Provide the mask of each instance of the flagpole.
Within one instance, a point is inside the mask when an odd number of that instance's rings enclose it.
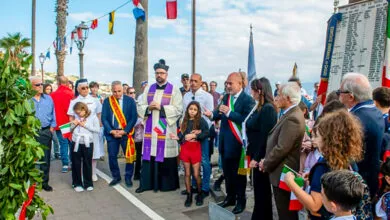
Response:
[[[192,0],[192,66],[191,73],[195,73],[196,71],[196,36],[196,0]]]

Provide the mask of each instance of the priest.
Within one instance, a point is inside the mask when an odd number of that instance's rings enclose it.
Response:
[[[143,96],[139,103],[138,110],[139,116],[143,118],[145,123],[145,131],[142,154],[142,163],[140,185],[135,193],[141,193],[147,190],[162,191],[169,191],[176,190],[179,186],[178,172],[177,168],[178,144],[176,141],[169,138],[169,134],[178,132],[176,123],[182,114],[182,97],[179,88],[173,85],[167,81],[169,66],[165,65],[165,60],[162,59],[154,65],[156,83],[145,88]]]

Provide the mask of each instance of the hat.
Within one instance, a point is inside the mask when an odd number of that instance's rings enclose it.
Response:
[[[141,83],[141,87],[145,86],[147,83],[148,85],[148,81],[142,81]]]
[[[184,72],[181,76],[181,79],[185,79],[183,78],[189,79],[189,74],[185,73]]]
[[[280,85],[281,83],[282,82],[278,81],[274,84],[276,85]]]
[[[163,70],[168,71],[169,68],[170,67],[165,64],[165,60],[164,59],[160,59],[159,62],[154,65],[154,70],[159,69],[165,69]]]
[[[79,94],[77,89],[79,85],[83,85],[88,86],[88,80],[86,79],[80,79],[76,81],[75,86],[76,90],[75,91],[75,96],[77,97]]]

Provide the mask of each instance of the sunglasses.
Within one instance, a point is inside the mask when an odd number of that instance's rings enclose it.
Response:
[[[82,87],[79,89],[84,90],[88,90],[90,88],[86,87]]]
[[[129,94],[135,94],[135,92],[129,92]]]
[[[43,86],[43,83],[36,83],[38,84],[34,84],[34,86],[39,87],[39,86]]]
[[[341,94],[346,94],[350,93],[350,91],[344,90],[344,91],[339,89],[339,90],[336,91],[336,93],[339,97]]]

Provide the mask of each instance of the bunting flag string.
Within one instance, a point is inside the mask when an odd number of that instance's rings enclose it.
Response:
[[[94,30],[94,29],[98,27],[98,19],[94,19],[92,22],[91,26],[89,27]]]
[[[137,6],[133,9],[133,13],[136,20],[138,20],[140,17],[144,22],[145,20],[145,11],[140,2],[138,1],[140,0],[133,0],[134,5]]]
[[[166,9],[167,19],[176,19],[177,17],[177,0],[166,0]]]

